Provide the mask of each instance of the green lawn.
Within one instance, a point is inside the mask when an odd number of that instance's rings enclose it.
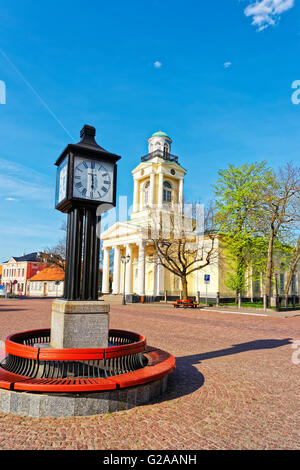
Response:
[[[263,302],[242,302],[241,306],[242,308],[246,307],[251,308],[258,308],[263,309],[264,307]],[[220,307],[238,307],[238,304],[234,302],[226,303],[222,302],[224,303],[220,303]],[[208,302],[209,307],[210,306],[215,306],[216,304],[212,302]],[[295,309],[300,309],[300,304],[296,304]],[[291,306],[291,304],[289,304],[288,310],[294,310]],[[201,301],[203,302],[198,303],[201,305],[206,305],[206,302]],[[271,306],[273,307],[268,307],[271,309],[276,310],[276,307]],[[283,306],[282,309],[284,310]]]
[[[241,306],[243,307],[254,308],[262,308],[264,307],[263,302],[242,302]],[[220,306],[226,307],[227,306],[236,307],[238,306],[237,303],[231,302],[233,303],[220,303]],[[298,309],[300,309],[300,304],[296,304],[295,308]],[[292,310],[291,304],[290,303],[288,308]],[[276,307],[270,307],[268,308],[275,309],[276,309]]]
[[[264,307],[263,302],[242,302],[241,306],[243,307],[256,308],[262,308]],[[232,306],[237,307],[238,305],[237,303],[233,302],[231,303],[221,303],[220,306]]]

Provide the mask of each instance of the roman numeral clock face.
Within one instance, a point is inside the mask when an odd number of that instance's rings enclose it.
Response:
[[[113,203],[113,164],[105,162],[101,162],[75,157],[74,162],[73,194],[73,197],[95,201]]]

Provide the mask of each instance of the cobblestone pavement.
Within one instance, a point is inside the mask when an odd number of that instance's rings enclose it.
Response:
[[[128,329],[146,335],[148,344],[167,350],[177,358],[177,370],[170,376],[168,392],[163,398],[152,402],[148,405],[116,413],[89,417],[38,419],[0,413],[0,449],[52,450],[67,449],[90,449],[123,450],[142,449],[152,450],[167,449],[300,449],[300,364],[293,364],[292,355],[297,358],[297,350],[292,347],[292,342],[300,339],[300,318],[279,318],[218,313],[201,310],[159,308],[148,305],[113,305],[111,309],[110,326],[114,328]],[[4,340],[9,333],[50,326],[51,299],[46,299],[0,300],[0,339]]]

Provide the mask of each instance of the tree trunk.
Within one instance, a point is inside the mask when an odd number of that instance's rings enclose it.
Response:
[[[237,256],[237,273],[236,271],[237,276],[237,280],[236,299],[236,303],[239,304],[239,300],[242,295],[243,289],[244,291],[245,277],[246,268],[245,257],[242,248],[239,248]]]
[[[182,277],[181,279],[183,295],[183,300],[187,300],[188,298],[188,287],[186,277]]]
[[[294,274],[300,257],[300,237],[299,235],[295,251],[290,268],[286,285],[284,291],[284,296],[286,296],[288,295],[292,280]]]
[[[267,264],[266,275],[266,283],[265,292],[267,296],[267,307],[271,306],[270,305],[271,289],[272,285],[273,269],[273,249],[274,241],[275,237],[273,228],[271,228],[271,232],[269,241],[268,250]]]

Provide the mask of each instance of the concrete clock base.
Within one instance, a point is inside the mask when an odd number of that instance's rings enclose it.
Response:
[[[78,348],[106,348],[108,345],[109,315],[110,305],[99,301],[69,301],[62,299],[57,299],[52,304],[51,335],[50,346],[57,349]]]

